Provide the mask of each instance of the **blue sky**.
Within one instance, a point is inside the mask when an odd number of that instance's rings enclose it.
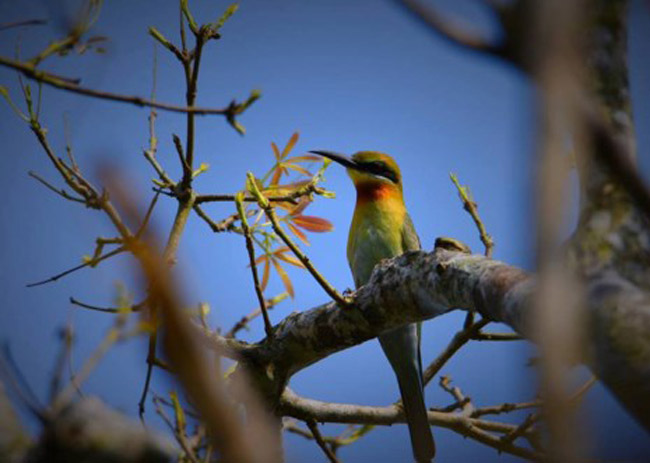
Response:
[[[248,133],[241,137],[219,118],[200,118],[197,125],[197,159],[211,167],[195,184],[201,193],[226,193],[242,189],[247,169],[261,175],[272,165],[271,140],[282,146],[295,130],[301,133],[296,153],[318,148],[351,153],[365,148],[391,153],[402,166],[407,204],[424,248],[430,249],[437,235],[454,236],[481,252],[477,232],[460,204],[448,176],[453,171],[472,190],[487,228],[496,241],[495,258],[532,270],[533,264],[534,111],[532,86],[523,75],[501,63],[448,46],[390,1],[345,1],[247,0],[223,29],[223,39],[206,48],[199,85],[199,105],[223,107],[233,98],[244,99],[253,88],[262,90],[262,97],[241,119]],[[77,367],[113,321],[107,315],[72,308],[67,300],[71,296],[98,305],[112,305],[119,280],[135,291],[129,259],[123,257],[43,287],[28,289],[24,285],[77,264],[84,254],[91,254],[96,236],[114,236],[104,216],[55,197],[26,175],[31,169],[54,181],[57,177],[27,127],[3,103],[0,107],[1,181],[6,195],[0,211],[0,338],[9,342],[24,373],[37,392],[44,396],[53,366],[57,329],[72,318],[78,338],[73,357]],[[63,154],[63,112],[68,116],[72,144],[81,166],[92,176],[100,162],[122,166],[135,193],[146,202],[153,173],[141,154],[148,141],[146,110],[72,95],[50,88],[44,88],[42,117],[54,147]],[[150,24],[177,41],[177,2],[115,0],[106,5],[94,32],[111,37],[106,54],[54,59],[45,66],[53,71],[82,78],[86,86],[128,94],[150,95],[154,44],[145,31]],[[213,234],[194,216],[180,246],[178,269],[190,299],[211,304],[210,323],[228,328],[256,305],[242,237]],[[290,386],[299,393],[320,400],[381,405],[393,402],[399,394],[392,373],[375,340],[333,356],[294,376]],[[469,345],[443,369],[479,406],[530,399],[535,395],[535,373],[524,365],[534,351],[527,343],[477,343]],[[328,218],[336,227],[332,233],[313,235],[307,252],[319,269],[339,290],[354,286],[345,257],[347,231],[354,204],[354,191],[344,171],[334,166],[326,173],[326,187],[336,191],[337,199],[320,199],[307,211]],[[637,459],[650,454],[647,436],[599,385],[586,396],[585,407],[587,445],[604,458]],[[145,340],[139,339],[114,348],[83,388],[135,416],[144,374]],[[641,166],[646,173],[650,168],[650,12],[646,3],[633,0],[630,18],[630,52],[632,92]],[[340,450],[344,461],[398,461],[411,455],[405,426],[377,429],[354,446]],[[496,459],[496,452],[445,430],[435,429],[440,462],[482,458]],[[19,42],[22,56],[31,56],[61,31],[54,25],[1,33],[0,53],[12,56]],[[271,313],[272,322],[325,301],[328,297],[304,272],[289,270],[297,290],[296,300],[284,302]],[[158,100],[183,104],[183,74],[172,56],[158,48]],[[463,315],[457,312],[424,324],[423,362],[434,358],[462,323]],[[157,126],[160,160],[175,177],[179,174],[170,133],[184,134],[184,117],[160,111]],[[478,24],[485,34],[496,34],[478,2],[434,1],[463,25]],[[62,14],[39,1],[0,0],[0,22]],[[286,447],[289,462],[319,459],[316,445],[290,436]],[[195,17],[213,20],[221,14],[227,2],[190,1]],[[162,197],[153,223],[167,231],[176,207],[171,200]],[[433,383],[426,391],[429,405],[446,406],[451,400]],[[15,73],[0,68],[0,81],[17,99],[19,92]],[[163,372],[155,372],[153,390],[164,394],[171,385]],[[242,338],[255,341],[264,336],[260,319]],[[206,207],[216,218],[234,212],[232,204]],[[267,296],[283,291],[278,278],[271,278]]]

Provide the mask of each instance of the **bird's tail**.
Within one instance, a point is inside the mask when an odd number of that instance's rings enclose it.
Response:
[[[422,380],[419,340],[419,328],[415,323],[381,334],[378,339],[397,377],[404,409],[409,430],[414,457],[418,463],[429,463],[435,455],[435,446],[427,416]]]
[[[435,455],[435,446],[427,414],[423,391],[422,382],[419,369],[404,369],[397,374],[398,381],[405,413],[407,421],[414,455],[418,463],[430,462]]]

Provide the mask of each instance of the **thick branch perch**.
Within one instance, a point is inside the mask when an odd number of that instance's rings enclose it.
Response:
[[[432,252],[414,251],[378,264],[369,283],[353,294],[353,309],[340,309],[334,302],[306,311],[290,315],[274,328],[274,338],[238,349],[261,389],[266,395],[277,400],[291,375],[333,353],[366,341],[389,329],[408,323],[434,318],[456,308],[475,310],[488,319],[505,323],[525,337],[534,341],[532,301],[536,287],[535,279],[520,269],[484,257],[438,248]],[[608,274],[592,280],[587,286],[588,300],[588,326],[586,343],[590,354],[583,359],[621,401],[646,427],[650,427],[650,353],[650,298],[627,281]]]
[[[438,248],[433,252],[414,251],[384,262],[377,267],[369,283],[355,293],[352,308],[341,309],[333,302],[308,311],[290,315],[274,328],[274,340],[267,339],[247,349],[243,355],[257,372],[265,372],[257,377],[266,384],[260,384],[266,393],[276,397],[281,393],[288,378],[301,369],[333,353],[366,341],[389,329],[408,323],[429,319],[459,307],[468,308],[488,313],[487,306],[503,308],[499,314],[503,320],[524,331],[518,310],[527,300],[532,286],[528,277],[523,271],[483,257]]]

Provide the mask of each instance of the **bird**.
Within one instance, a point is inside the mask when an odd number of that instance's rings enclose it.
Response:
[[[345,167],[356,189],[357,199],[348,237],[347,258],[357,288],[367,283],[376,264],[383,259],[395,257],[407,251],[421,249],[420,241],[404,203],[402,177],[398,164],[390,155],[376,151],[360,151],[350,157],[332,151],[314,150],[309,152],[329,159]],[[418,463],[430,462],[435,455],[435,444],[428,420],[424,396],[420,347],[421,323],[412,323],[378,335],[380,344],[397,378],[410,435],[413,454]]]

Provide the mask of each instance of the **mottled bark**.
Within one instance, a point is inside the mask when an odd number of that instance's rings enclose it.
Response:
[[[534,341],[532,302],[536,285],[535,278],[518,268],[481,256],[438,248],[432,252],[416,251],[379,263],[370,281],[353,295],[355,307],[341,310],[334,302],[290,315],[274,328],[274,337],[253,345],[235,343],[216,337],[217,344],[242,358],[260,388],[270,400],[277,402],[290,377],[300,370],[332,354],[375,337],[382,332],[404,324],[434,318],[456,308],[475,310],[487,318],[507,324],[520,334]],[[650,404],[646,399],[650,394],[650,309],[649,296],[615,274],[593,278],[587,286],[588,303],[585,363],[606,383],[634,416],[650,429]]]
[[[444,313],[459,305],[447,298],[454,297],[456,301],[470,287],[463,282],[445,278],[452,273],[450,266],[465,268],[480,262],[490,267],[507,266],[480,257],[439,249],[431,253],[420,251],[410,252],[391,260],[387,260],[378,265],[369,283],[354,293],[355,306],[350,309],[340,309],[332,302],[307,311],[291,314],[274,328],[274,338],[246,348],[240,351],[248,361],[258,365],[264,365],[269,377],[286,379],[303,368],[333,353],[358,344],[374,337],[384,331],[403,324],[431,318]],[[456,292],[443,289],[443,285],[455,285]],[[282,392],[282,386],[276,393]],[[520,275],[520,271],[512,270]]]
[[[397,326],[438,316],[458,307],[468,308],[487,313],[487,306],[499,308],[497,315],[526,333],[524,316],[515,307],[524,303],[519,294],[529,294],[529,279],[523,271],[483,257],[445,249],[439,247],[433,252],[414,251],[381,263],[377,266],[369,283],[354,293],[354,308],[341,309],[333,302],[307,311],[291,314],[274,328],[274,336],[255,345],[235,347],[248,364],[265,395],[275,399],[279,396],[291,375],[333,353],[361,343]],[[219,345],[225,347],[226,340],[217,338]],[[228,341],[229,349],[234,344]]]

